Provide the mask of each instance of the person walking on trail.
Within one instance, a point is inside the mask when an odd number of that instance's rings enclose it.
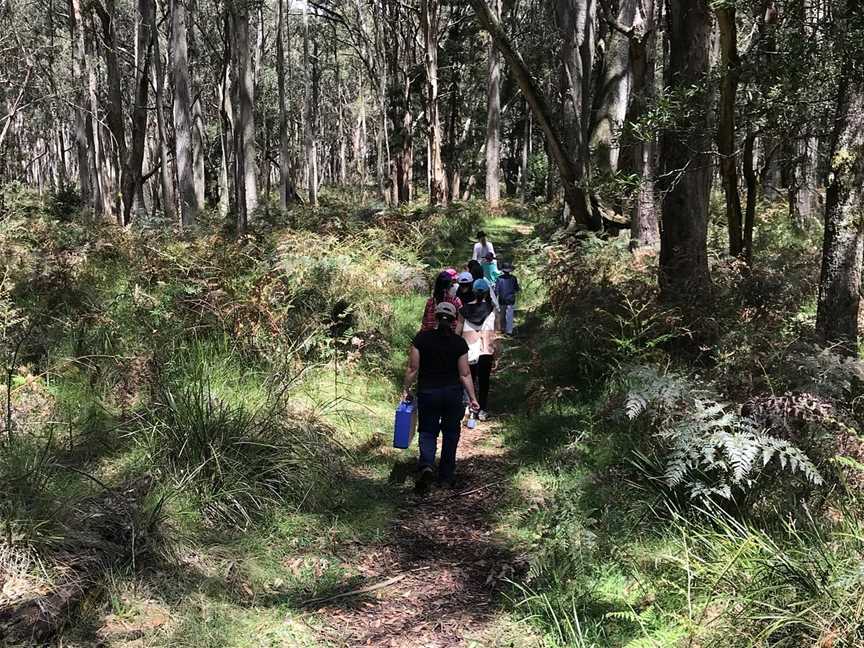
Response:
[[[474,244],[472,259],[482,263],[488,253],[496,254],[493,244],[489,241],[485,232],[481,230],[477,234],[478,242]]]
[[[499,271],[495,254],[490,252],[486,254],[481,264],[481,267],[483,271],[483,277],[494,287],[501,273]]]
[[[418,471],[415,486],[418,493],[426,493],[435,477],[434,470],[438,435],[443,437],[437,477],[441,484],[450,487],[454,485],[457,452],[464,409],[463,392],[467,392],[470,406],[475,412],[479,409],[468,361],[468,343],[453,332],[453,325],[457,318],[457,310],[453,304],[445,301],[436,305],[435,314],[438,324],[437,329],[419,332],[412,343],[404,379],[404,400],[411,400],[410,390],[416,378],[418,384],[417,391],[419,447]]]
[[[436,308],[439,303],[452,303],[457,311],[462,307],[462,302],[460,298],[456,296],[451,289],[454,284],[453,276],[447,271],[443,271],[437,276],[432,295],[427,301],[421,325],[421,331],[425,331],[434,330],[438,325],[436,314]],[[455,331],[455,320],[452,325]]]
[[[479,406],[479,420],[484,421],[488,419],[488,403],[491,375],[496,356],[498,355],[497,323],[497,312],[492,299],[490,283],[484,279],[478,279],[473,283],[474,299],[463,306],[459,313],[459,321],[457,325],[457,333],[461,334],[468,347],[468,359],[472,377],[477,387],[477,398]]]
[[[518,293],[522,291],[517,278],[513,273],[513,264],[509,262],[504,262],[501,266],[501,276],[497,279],[496,286],[496,291],[499,302],[503,311],[503,330],[508,336],[513,335],[515,314],[515,307]]]
[[[473,284],[475,280],[474,276],[468,270],[457,274],[457,291],[455,296],[459,298],[463,305],[468,302],[473,300],[474,296],[473,289]]]
[[[483,265],[479,262],[473,259],[468,262],[467,267],[474,280],[484,279],[489,280],[485,275],[485,271]],[[490,294],[493,305],[496,310],[499,310],[499,304],[494,290],[490,290]],[[470,293],[470,299],[462,298],[463,305],[474,298],[473,284]],[[494,286],[494,282],[490,282],[490,286]]]

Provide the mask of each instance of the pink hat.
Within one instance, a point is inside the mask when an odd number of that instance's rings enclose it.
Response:
[[[454,280],[458,277],[458,273],[455,269],[451,268],[448,268],[444,270],[444,272],[450,275]]]

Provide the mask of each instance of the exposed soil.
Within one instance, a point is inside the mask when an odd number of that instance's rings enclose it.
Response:
[[[520,570],[521,561],[497,539],[490,525],[490,517],[504,494],[508,463],[506,455],[492,434],[492,425],[482,424],[475,430],[463,429],[457,462],[458,486],[453,490],[434,487],[427,496],[406,495],[405,504],[393,524],[389,541],[363,552],[358,567],[366,583],[351,594],[313,605],[329,628],[324,632],[334,644],[352,646],[448,648],[462,646],[515,645],[512,637],[502,641],[491,638],[504,580]]]

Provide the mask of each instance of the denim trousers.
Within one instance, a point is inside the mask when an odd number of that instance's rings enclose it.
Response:
[[[515,308],[515,304],[508,304],[504,306],[504,330],[507,335],[512,335],[514,328]]]
[[[420,389],[417,394],[418,408],[419,460],[418,465],[420,469],[434,466],[437,449],[437,440],[440,432],[442,438],[442,446],[438,472],[439,479],[444,480],[452,479],[455,473],[456,454],[459,440],[464,409],[463,400],[463,389],[461,385],[453,385],[444,387]]]

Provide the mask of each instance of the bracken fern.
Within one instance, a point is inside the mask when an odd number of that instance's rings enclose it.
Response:
[[[815,465],[800,449],[786,440],[773,436],[753,419],[741,415],[729,404],[721,401],[717,395],[682,376],[645,366],[630,367],[621,378],[625,387],[624,414],[631,422],[643,418],[649,419],[654,431],[653,438],[659,442],[665,465],[662,477],[667,487],[685,489],[693,499],[716,496],[731,500],[736,491],[743,492],[754,486],[761,473],[772,463],[781,469],[800,476],[813,485],[821,485],[823,480]]]

